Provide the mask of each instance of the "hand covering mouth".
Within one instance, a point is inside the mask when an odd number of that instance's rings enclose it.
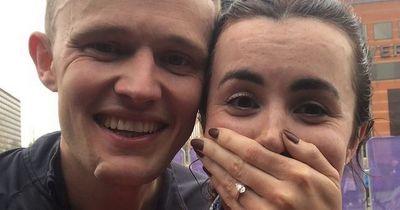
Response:
[[[129,138],[146,135],[151,134],[158,132],[167,126],[153,121],[141,121],[129,120],[117,117],[100,115],[96,115],[94,118],[95,122],[100,126],[105,128],[115,133],[124,137],[129,137]]]

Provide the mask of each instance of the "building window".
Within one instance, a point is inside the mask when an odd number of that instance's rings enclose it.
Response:
[[[390,127],[391,135],[394,136],[400,136],[400,89],[389,89],[388,92],[389,115],[390,121]]]
[[[388,63],[374,64],[371,70],[373,70],[371,72],[372,80],[385,80],[396,79],[400,79],[400,62],[394,62],[392,63]]]
[[[378,23],[374,24],[374,38],[377,40],[387,39],[391,39],[392,37],[392,23],[390,22],[381,22],[383,23]]]

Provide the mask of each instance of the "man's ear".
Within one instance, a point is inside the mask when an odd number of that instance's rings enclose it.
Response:
[[[53,59],[50,41],[46,35],[39,32],[35,32],[30,35],[29,41],[29,51],[32,59],[36,67],[39,78],[44,85],[50,90],[55,92],[57,91],[57,87],[56,74],[52,68]]]
[[[359,145],[367,133],[366,134],[368,127],[368,123],[363,123],[357,130],[357,135],[354,137],[357,139],[352,139],[349,141],[354,141],[354,143],[350,143],[347,149],[346,156],[346,162],[344,163],[348,164],[354,156],[357,151],[357,149]]]

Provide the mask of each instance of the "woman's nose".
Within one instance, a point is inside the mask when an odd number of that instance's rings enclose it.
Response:
[[[286,118],[287,113],[283,111],[282,112],[277,109],[273,109],[272,111],[268,111],[268,112],[265,116],[263,125],[261,126],[259,134],[255,140],[265,147],[267,149],[280,154],[281,153],[285,152],[285,147],[283,143],[282,134],[283,130],[287,128],[287,122]]]

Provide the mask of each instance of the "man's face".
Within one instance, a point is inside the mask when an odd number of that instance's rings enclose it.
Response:
[[[56,9],[55,34],[52,50],[53,57],[52,70],[56,76],[55,89],[59,94],[59,111],[62,134],[61,146],[62,156],[68,158],[82,169],[82,173],[94,173],[97,178],[132,184],[148,182],[160,175],[172,158],[189,136],[192,130],[199,101],[207,54],[207,45],[212,26],[214,10],[212,2],[207,0],[113,0],[112,2],[105,0],[73,0],[61,5]]]

